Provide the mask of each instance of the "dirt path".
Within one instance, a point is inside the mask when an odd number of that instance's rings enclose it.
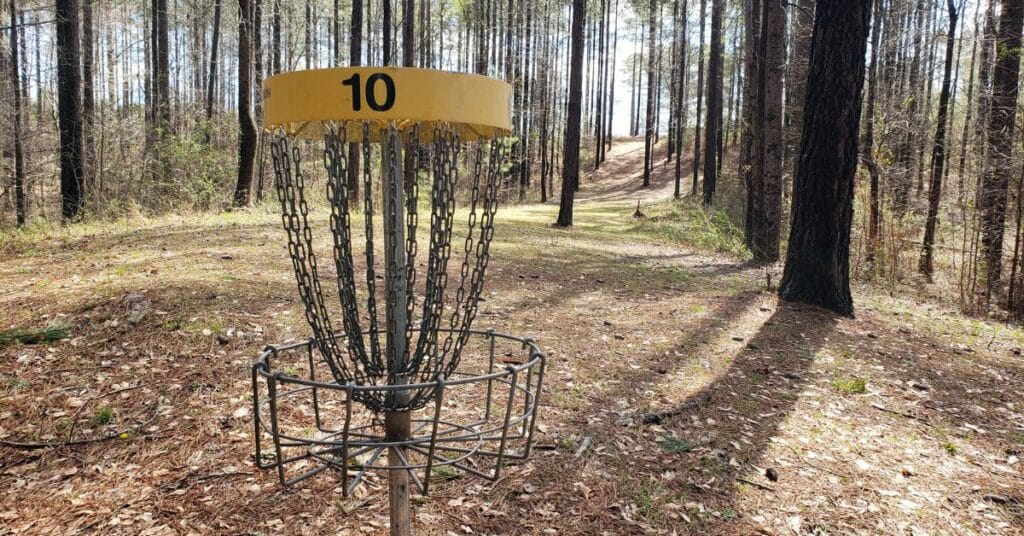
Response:
[[[636,188],[643,143],[621,142],[602,171],[585,180],[573,229],[553,229],[554,205],[501,208],[487,287],[476,326],[534,337],[549,354],[537,448],[529,462],[511,466],[497,483],[466,477],[436,482],[429,497],[417,501],[414,521],[420,534],[1020,534],[1024,529],[1024,455],[1024,336],[1021,331],[859,289],[857,320],[777,302],[760,269],[679,244],[655,222],[631,218],[637,195],[649,203],[671,195],[670,173],[658,172],[650,190]],[[353,499],[341,499],[339,474],[325,474],[283,490],[272,473],[254,468],[249,391],[250,365],[263,345],[309,336],[275,213],[257,212],[153,221],[52,237],[9,254],[0,265],[0,329],[69,324],[72,338],[54,345],[0,347],[0,441],[49,442],[100,437],[129,428],[127,435],[90,445],[29,451],[0,447],[0,534],[385,534],[386,486],[375,477]],[[636,424],[632,416],[687,405],[658,424]],[[148,313],[135,324],[131,320],[135,303],[148,303]],[[331,248],[325,234],[318,247]]]
[[[584,202],[621,201],[635,201],[639,198],[645,204],[661,201],[672,197],[674,190],[674,171],[675,161],[666,162],[664,140],[654,148],[654,165],[651,176],[651,186],[642,188],[642,174],[644,158],[644,138],[617,138],[600,169],[587,173],[583,179],[583,187],[579,193],[578,201]],[[689,193],[690,172],[692,172],[692,158],[684,157],[681,167],[681,190],[684,196]],[[590,162],[583,167],[590,170]]]

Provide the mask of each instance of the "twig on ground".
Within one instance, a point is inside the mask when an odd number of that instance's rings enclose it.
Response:
[[[710,401],[711,395],[710,391],[706,391],[688,400],[682,404],[673,408],[639,415],[634,421],[639,421],[645,424],[660,424],[670,418],[685,412],[705,405]]]
[[[152,417],[148,420],[134,427],[129,428],[104,436],[96,438],[82,440],[51,443],[23,443],[0,440],[0,446],[20,450],[32,450],[54,448],[86,445],[116,439],[126,434],[130,435],[135,432],[148,426],[158,418],[160,404],[154,405]]]
[[[739,477],[738,476],[735,480],[742,483],[749,485],[762,490],[770,492],[774,492],[775,490],[768,486]]]
[[[927,419],[908,413],[892,410],[880,405],[881,404],[873,403],[872,402],[871,407],[880,411],[891,414],[904,417],[910,419],[915,420],[929,427],[934,427]]]

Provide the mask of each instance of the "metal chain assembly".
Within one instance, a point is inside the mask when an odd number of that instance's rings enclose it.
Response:
[[[446,124],[407,127],[392,122],[380,130],[382,139],[371,145],[369,122],[341,121],[325,124],[323,162],[327,172],[326,198],[331,208],[329,223],[340,303],[341,329],[336,332],[321,285],[300,150],[296,141],[277,131],[271,141],[275,181],[289,251],[306,316],[318,348],[338,385],[369,385],[426,384],[454,374],[475,318],[488,262],[505,152],[501,141],[462,142],[457,128]],[[433,400],[435,387],[422,387],[394,397],[381,390],[357,391],[356,400],[376,412],[410,411],[424,407]],[[429,246],[425,256],[425,271],[418,270],[420,184],[429,188]],[[349,150],[354,142],[361,153],[361,166],[362,200],[351,197]],[[452,237],[466,235],[459,252],[458,286],[449,293],[449,265],[453,254]],[[463,175],[467,175],[466,224],[456,226],[457,188]],[[361,202],[365,246],[358,252],[358,217],[351,212]]]

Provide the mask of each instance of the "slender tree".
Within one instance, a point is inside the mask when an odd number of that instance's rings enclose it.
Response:
[[[757,109],[755,149],[754,207],[752,249],[756,261],[766,263],[776,262],[779,258],[780,235],[782,212],[782,181],[784,152],[783,109],[783,75],[785,67],[785,12],[780,0],[765,0],[762,14],[762,29],[759,48],[762,59],[758,70]]]
[[[586,15],[586,0],[572,0],[570,71],[563,154],[561,201],[556,225],[562,227],[572,226],[573,220],[573,208],[576,185],[578,181],[581,117],[582,82],[583,74],[584,22]]]
[[[362,65],[363,0],[352,0],[351,5],[350,30],[349,35],[349,65],[354,67]],[[348,155],[348,185],[350,202],[354,207],[359,206],[360,178],[360,157],[361,152],[358,144],[350,143]]]
[[[723,73],[723,52],[722,29],[724,4],[723,0],[712,0],[712,10],[710,40],[710,54],[708,66],[706,137],[704,163],[703,204],[707,206],[712,205],[717,184],[718,166],[718,152],[721,140],[722,113]]]
[[[643,187],[649,187],[655,131],[655,91],[657,84],[655,71],[656,59],[655,43],[657,14],[656,0],[650,0],[647,13],[649,25],[648,38],[648,63],[647,68],[648,80],[645,125],[645,153],[643,175]]]
[[[252,46],[251,39],[254,13],[251,0],[239,0],[239,27],[238,54],[239,70],[238,91],[239,137],[239,157],[238,172],[234,198],[235,206],[241,207],[249,204],[252,182],[257,141],[257,134],[251,111],[252,87]]]
[[[20,227],[26,225],[27,215],[27,198],[26,194],[22,132],[22,95],[19,89],[20,79],[20,66],[18,50],[18,25],[16,0],[9,0],[10,24],[10,61],[13,109],[14,114],[12,122],[14,158],[14,189],[16,225]]]
[[[780,295],[784,300],[804,302],[824,307],[845,315],[853,315],[853,303],[849,282],[849,253],[853,208],[854,179],[857,166],[857,149],[867,40],[870,24],[871,0],[833,0],[820,2],[817,7],[813,35],[797,177],[794,183],[792,223]]]
[[[934,272],[933,253],[939,209],[942,193],[944,168],[946,164],[946,136],[949,111],[956,30],[958,19],[958,12],[953,0],[947,0],[948,22],[943,81],[940,92],[938,113],[936,121],[936,130],[933,144],[929,199],[929,206],[926,222],[919,271],[931,282]]]
[[[78,0],[57,0],[55,10],[56,28],[58,94],[58,125],[60,137],[61,194],[62,216],[65,223],[80,217],[83,206],[83,137],[80,56],[80,33],[79,4]]]
[[[94,190],[97,180],[95,166],[94,129],[95,119],[94,60],[93,0],[82,0],[82,34],[81,38],[82,58],[82,74],[83,152],[83,160],[85,172],[84,183],[88,192]]]
[[[220,33],[222,0],[214,0],[214,13],[210,53],[209,72],[207,85],[206,104],[206,120],[210,122],[213,116],[214,104],[216,92],[216,86],[218,63],[218,56]],[[207,137],[208,142],[210,138],[211,126],[207,125],[208,130]]]
[[[704,63],[705,50],[704,46],[706,14],[707,8],[707,0],[701,0],[700,4],[698,70],[696,104],[696,121],[694,141],[693,171],[692,178],[691,195],[696,196],[699,188],[699,174],[701,162],[701,124],[704,94]]]

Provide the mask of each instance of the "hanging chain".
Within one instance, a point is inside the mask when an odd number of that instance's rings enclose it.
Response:
[[[330,219],[345,348],[341,349],[330,320],[319,279],[298,142],[279,133],[270,141],[276,187],[299,293],[318,348],[338,384],[372,385],[410,381],[429,384],[441,375],[450,377],[458,365],[477,311],[488,261],[501,182],[501,166],[505,156],[501,142],[476,142],[463,160],[463,142],[456,127],[440,123],[424,136],[419,125],[402,132],[393,124],[382,127],[366,122],[339,122],[325,125],[323,163],[327,173],[326,194],[331,208]],[[358,140],[362,154],[362,200],[365,223],[365,289],[358,281],[353,244],[352,194],[348,181],[350,140]],[[468,211],[456,289],[448,296],[457,184],[464,169],[471,174],[466,207]],[[400,399],[377,392],[361,395],[356,399],[376,412],[420,409],[432,400],[434,387],[428,387]],[[430,179],[429,246],[425,260],[425,274],[418,271],[419,183],[421,170]],[[375,246],[377,203],[382,203],[384,275],[379,275]],[[371,137],[376,141],[378,129],[382,137],[380,166],[374,165]],[[385,319],[379,318],[378,280],[384,280]],[[381,333],[387,338],[382,353]],[[360,304],[366,303],[362,318]]]

